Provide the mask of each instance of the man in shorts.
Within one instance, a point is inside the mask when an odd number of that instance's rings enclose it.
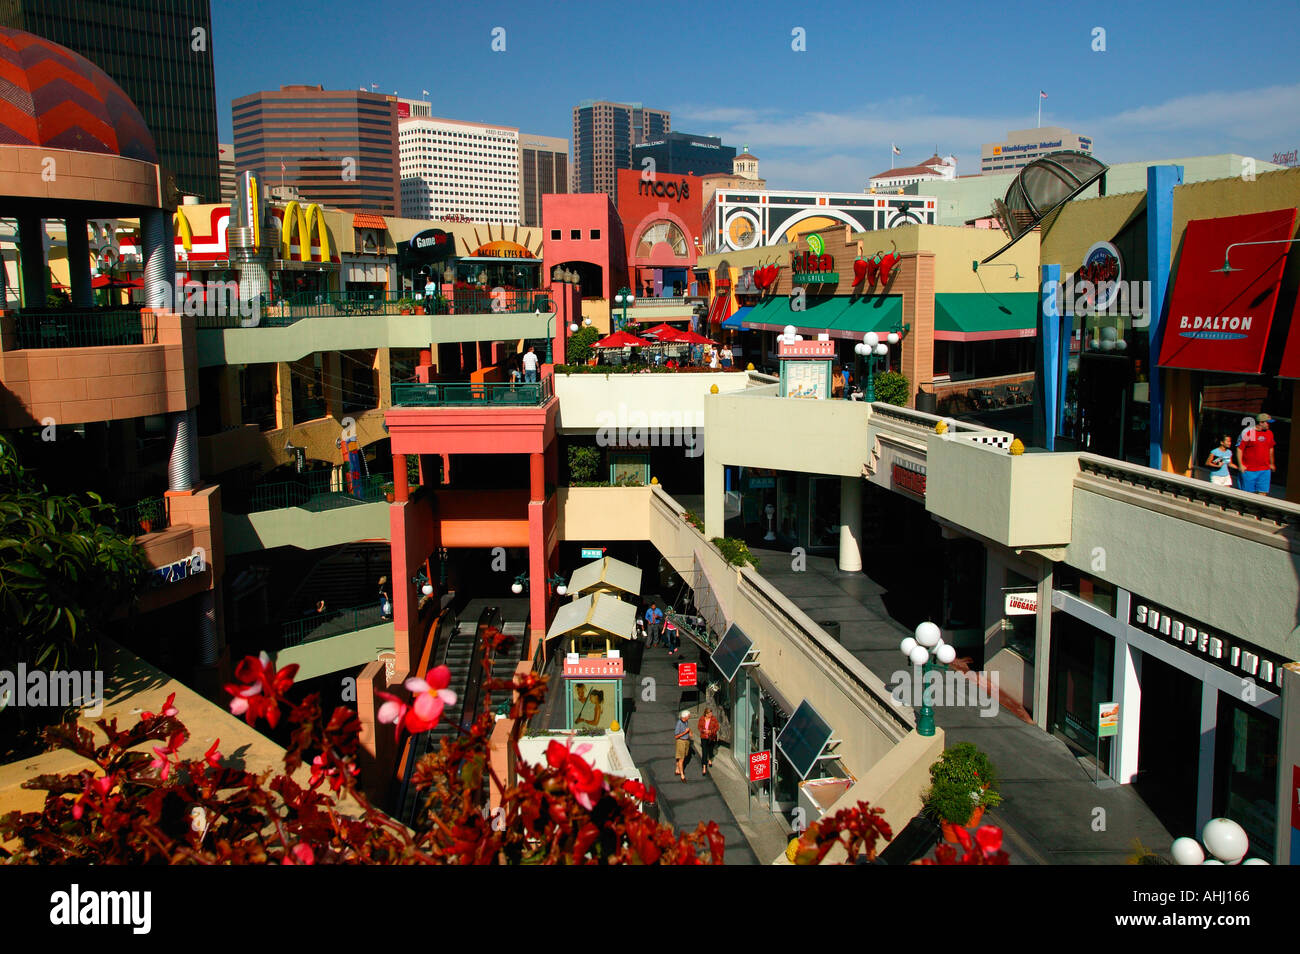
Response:
[[[1254,425],[1246,428],[1240,436],[1237,448],[1237,460],[1240,471],[1240,490],[1265,495],[1269,494],[1272,472],[1276,471],[1275,460],[1275,439],[1271,429],[1271,416],[1266,413],[1260,413]]]

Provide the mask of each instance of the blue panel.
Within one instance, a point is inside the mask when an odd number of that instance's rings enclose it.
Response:
[[[1043,375],[1042,385],[1038,392],[1043,405],[1042,411],[1044,426],[1042,437],[1044,448],[1054,450],[1055,436],[1059,431],[1063,410],[1061,397],[1064,384],[1062,350],[1068,355],[1068,344],[1061,341],[1058,295],[1061,270],[1060,264],[1047,264],[1040,267],[1041,297],[1040,309],[1041,321],[1040,341]]]
[[[1167,372],[1157,367],[1155,358],[1160,354],[1172,260],[1172,236],[1174,188],[1183,183],[1183,166],[1152,166],[1147,169],[1147,221],[1148,277],[1151,288],[1149,303],[1149,399],[1150,403],[1149,440],[1149,466],[1159,470],[1162,465],[1162,448],[1164,403],[1162,375]]]

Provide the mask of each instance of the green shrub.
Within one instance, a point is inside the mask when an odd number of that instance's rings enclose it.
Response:
[[[594,326],[582,326],[577,332],[572,333],[567,342],[566,349],[566,360],[577,365],[584,365],[591,355],[592,351],[591,345],[601,337],[599,330]]]
[[[906,406],[910,396],[910,384],[906,376],[897,371],[888,371],[875,375],[874,380],[874,388],[877,401],[897,406]]]
[[[700,532],[703,533],[704,529],[704,524],[702,519],[692,511],[688,510],[683,513],[683,518]]]
[[[951,824],[964,826],[978,805],[978,800],[970,788],[960,782],[945,780],[934,783],[922,796],[923,805],[930,813]]]
[[[570,480],[571,485],[591,484],[595,479],[600,463],[601,453],[597,448],[578,445],[570,445],[568,449],[568,461]]]
[[[727,561],[731,565],[739,567],[749,564],[756,568],[760,565],[758,559],[752,554],[743,540],[732,538],[714,537],[711,541]]]

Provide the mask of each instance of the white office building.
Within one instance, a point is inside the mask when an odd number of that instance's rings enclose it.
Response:
[[[1033,160],[1052,153],[1065,150],[1091,153],[1093,146],[1091,138],[1073,134],[1070,130],[1060,127],[1041,127],[1026,130],[1010,131],[1002,142],[983,143],[981,153],[981,174],[1019,170]]]
[[[427,220],[459,216],[475,221],[511,224],[520,223],[520,158],[518,129],[420,115],[428,105],[412,101],[409,116],[399,117],[399,150],[402,216]]]

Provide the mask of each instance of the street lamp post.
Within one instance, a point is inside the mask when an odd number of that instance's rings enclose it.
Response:
[[[926,678],[931,671],[939,672],[955,659],[955,649],[942,641],[940,629],[935,623],[926,621],[916,627],[915,636],[904,639],[900,647],[901,651],[914,665],[922,667],[920,696],[921,705],[917,721],[917,731],[919,736],[933,736],[935,732],[934,714],[926,693]]]
[[[622,315],[621,322],[616,330],[624,330],[627,324],[627,307],[635,301],[635,297],[631,291],[625,286],[616,293],[615,299],[615,303],[622,306]]]
[[[881,341],[880,336],[875,332],[865,333],[863,342],[854,346],[855,355],[866,361],[866,384],[864,392],[864,400],[868,403],[875,403],[874,377],[877,362],[888,355],[889,347],[899,342],[911,326],[899,323],[888,332],[885,341]]]

